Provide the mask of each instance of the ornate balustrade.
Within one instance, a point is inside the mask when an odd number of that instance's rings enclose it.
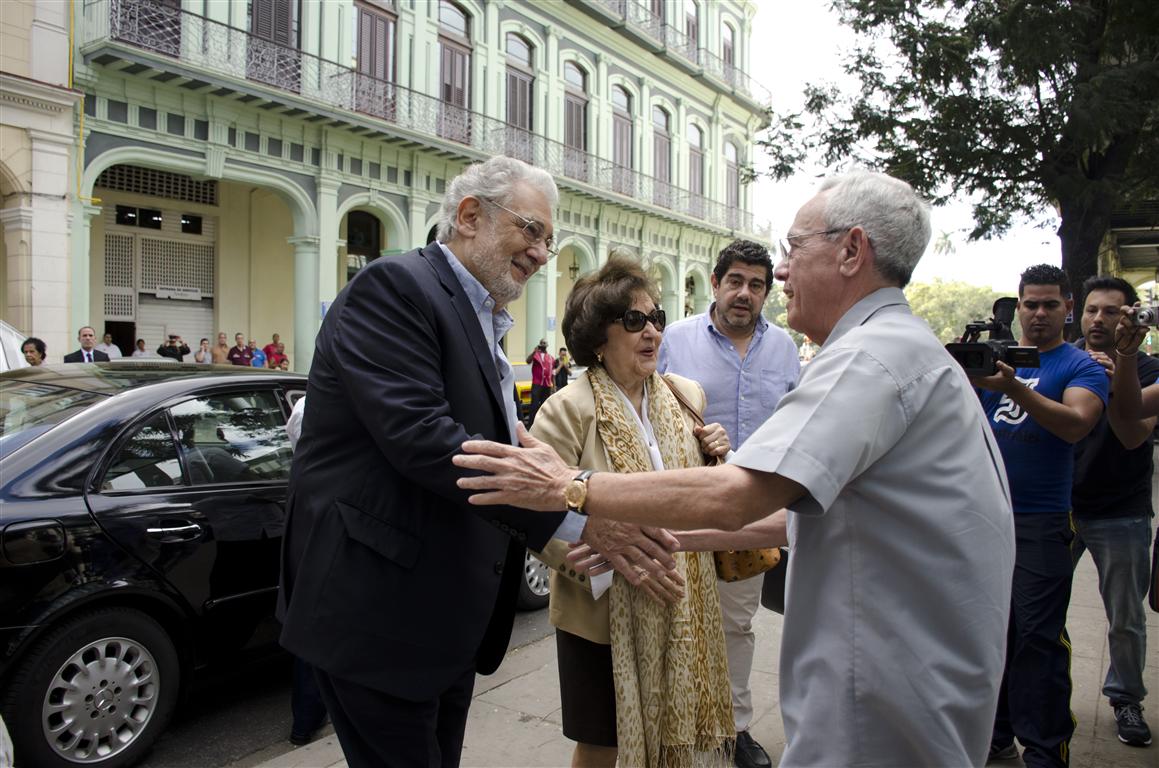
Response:
[[[391,132],[388,126],[413,132],[419,141],[425,135],[460,144],[484,156],[506,153],[542,168],[554,176],[626,197],[626,204],[648,203],[719,226],[746,232],[751,231],[752,214],[735,210],[639,172],[516,127],[502,121],[290,47],[279,44],[217,21],[149,0],[93,0],[85,5],[86,49],[110,40],[158,55],[154,68],[165,70],[164,59],[171,59],[193,70],[256,83],[329,108],[357,113],[381,121],[384,134]]]

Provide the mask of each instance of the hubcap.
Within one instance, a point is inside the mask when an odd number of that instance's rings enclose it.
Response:
[[[535,595],[540,597],[548,595],[550,591],[550,569],[529,551],[526,555],[524,571],[529,590]]]
[[[160,682],[156,662],[146,648],[131,639],[115,637],[95,641],[78,650],[60,668],[50,682],[42,709],[42,724],[47,741],[61,758],[76,763],[94,763],[106,760],[129,747],[144,730],[157,706]]]

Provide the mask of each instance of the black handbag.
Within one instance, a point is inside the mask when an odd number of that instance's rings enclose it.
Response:
[[[789,549],[781,546],[779,565],[775,568],[765,572],[761,596],[761,605],[766,608],[782,615],[784,614],[787,565],[789,557]]]

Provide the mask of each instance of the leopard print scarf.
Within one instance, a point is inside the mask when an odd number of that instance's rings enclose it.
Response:
[[[675,606],[662,606],[616,574],[609,598],[611,645],[616,698],[618,763],[625,768],[687,768],[704,765],[730,766],[735,737],[729,680],[712,553],[676,553],[677,568],[685,580],[685,597]],[[604,368],[598,365],[587,370],[595,398],[597,430],[615,472],[652,471],[648,450],[638,424]],[[685,422],[679,403],[657,373],[646,381],[649,417],[666,469],[704,465],[698,442]]]

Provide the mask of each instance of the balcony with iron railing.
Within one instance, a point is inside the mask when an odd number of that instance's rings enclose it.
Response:
[[[222,86],[296,109],[312,111],[378,130],[385,140],[408,140],[454,153],[456,145],[468,160],[502,153],[522,159],[589,194],[618,193],[626,205],[652,205],[728,230],[750,232],[752,213],[726,209],[724,205],[607,160],[490,117],[302,51],[263,39],[245,30],[151,0],[91,0],[85,4],[85,32],[81,50],[86,59],[97,64],[123,60],[155,70],[176,74],[186,81],[168,80],[194,91],[221,93]]]
[[[697,47],[697,41],[690,39],[686,33],[653,13],[649,4],[643,0],[579,0],[580,7],[617,27],[633,32],[637,38],[644,39],[656,46],[656,53],[664,51],[695,71],[698,69],[711,76],[728,91],[760,107],[767,107],[771,102],[771,93],[732,63],[728,63],[707,49]]]

